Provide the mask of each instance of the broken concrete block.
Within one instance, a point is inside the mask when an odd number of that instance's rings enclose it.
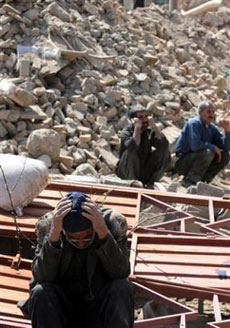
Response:
[[[73,164],[73,158],[69,156],[60,155],[59,158],[59,162],[63,163],[66,167],[71,168]]]
[[[5,128],[1,122],[0,123],[0,138],[3,138],[7,136],[8,132],[6,128]]]
[[[91,141],[92,139],[92,138],[91,134],[81,134],[79,137],[80,142],[85,143],[87,143]]]
[[[15,85],[10,81],[6,79],[7,80],[2,80],[0,83],[0,90],[2,90],[7,97],[12,100],[19,105],[23,107],[24,107],[35,104],[36,100],[36,99],[32,93]]]
[[[100,147],[97,147],[95,150],[97,154],[97,155],[102,157],[104,162],[108,165],[110,169],[115,170],[116,165],[118,161],[118,158],[116,157],[110,152]]]
[[[60,153],[60,138],[59,134],[55,131],[51,129],[39,129],[41,130],[36,130],[32,132],[29,136],[27,143],[27,148],[29,153],[32,157],[36,158],[43,154],[47,154],[52,160],[54,162],[58,161]]]
[[[59,5],[55,2],[52,2],[46,9],[50,14],[55,16],[61,19],[61,21],[65,22],[69,22],[70,21],[70,17],[68,13],[69,12],[65,12],[67,11],[65,10]]]
[[[87,164],[82,164],[78,166],[74,172],[71,174],[76,175],[81,175],[92,176],[98,178],[99,178],[99,176],[97,172],[90,164],[86,163]]]
[[[90,134],[91,133],[91,129],[87,127],[83,126],[79,126],[78,125],[77,130],[80,134]]]

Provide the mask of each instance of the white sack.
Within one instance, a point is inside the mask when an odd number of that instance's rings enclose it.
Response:
[[[8,191],[6,186],[5,179],[6,179],[8,188],[11,194],[11,197],[14,209],[16,210],[18,215],[20,215],[21,209],[29,204],[46,186],[48,182],[48,171],[45,165],[42,161],[25,157],[8,154],[0,154],[0,208],[7,210],[12,210],[12,207]]]

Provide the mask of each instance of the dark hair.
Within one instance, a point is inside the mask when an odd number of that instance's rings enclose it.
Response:
[[[198,107],[198,112],[199,114],[203,112],[206,108],[211,106],[211,107],[215,108],[214,104],[210,101],[208,100],[201,102]]]
[[[138,112],[148,112],[148,110],[140,105],[136,105],[135,107],[131,108],[132,109],[128,112],[128,116],[130,120],[131,119],[135,117],[136,117]]]

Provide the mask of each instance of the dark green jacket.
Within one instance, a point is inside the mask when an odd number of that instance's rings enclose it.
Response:
[[[127,238],[126,240],[127,224],[125,218],[119,213],[111,209],[101,208],[102,214],[109,231],[109,233],[105,240],[101,241],[97,239],[87,248],[86,261],[87,280],[89,292],[86,296],[86,301],[94,298],[96,293],[109,281],[113,279],[118,279],[127,278],[130,272],[130,266],[127,251]],[[52,218],[49,213],[39,220],[36,227],[36,231],[38,243],[35,253],[35,257],[32,264],[32,268],[33,278],[30,284],[30,288],[32,288],[38,283],[43,283],[47,282],[52,283],[58,283],[65,275],[69,267],[71,261],[73,249],[71,245],[66,241],[63,234],[61,246],[57,248],[52,246],[48,240],[48,236]]]

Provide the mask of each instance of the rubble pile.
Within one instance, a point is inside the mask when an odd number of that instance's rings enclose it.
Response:
[[[186,120],[195,114],[196,107],[201,100],[210,99],[218,106],[218,117],[228,115],[230,106],[230,83],[229,79],[230,61],[230,33],[229,28],[230,8],[223,6],[215,13],[208,13],[200,18],[185,17],[174,10],[171,14],[164,8],[155,5],[126,12],[119,3],[111,0],[65,0],[54,1],[50,0],[6,0],[0,2],[0,153],[19,154],[43,160],[52,174],[75,175],[92,175],[97,178],[101,175],[113,174],[118,159],[119,141],[119,132],[127,123],[126,114],[131,107],[140,104],[148,109],[153,115],[159,127],[166,135],[172,146]]]
[[[186,10],[186,11],[199,6],[206,3],[210,1],[211,0],[178,0],[178,8],[183,9],[181,10]],[[228,0],[222,0],[222,4],[225,6],[229,6],[230,8],[230,4]]]

